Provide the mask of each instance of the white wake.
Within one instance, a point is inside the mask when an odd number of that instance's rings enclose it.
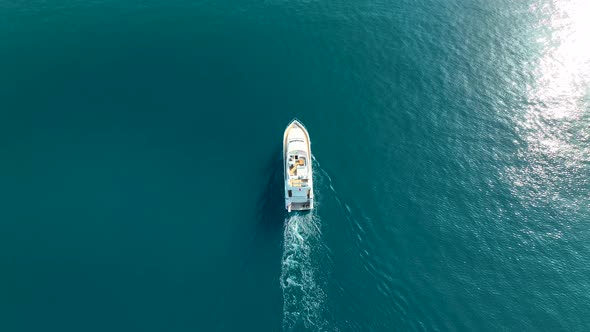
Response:
[[[302,329],[318,331],[325,330],[326,324],[323,313],[326,296],[318,280],[318,266],[316,258],[317,252],[321,245],[320,219],[314,211],[303,214],[294,214],[287,217],[285,221],[284,240],[284,250],[282,260],[281,285],[283,292],[283,331],[298,331]]]

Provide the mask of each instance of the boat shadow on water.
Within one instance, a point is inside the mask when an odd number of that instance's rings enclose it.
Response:
[[[226,288],[223,302],[233,304],[227,308],[240,324],[240,328],[244,330],[280,330],[282,315],[282,297],[279,278],[281,269],[281,263],[283,232],[283,228],[286,212],[283,206],[283,171],[279,145],[262,164],[265,167],[260,170],[264,184],[257,200],[257,205],[250,218],[245,218],[248,224],[243,237],[239,255],[241,259],[233,274],[235,278],[233,283]],[[219,316],[216,322],[216,330],[236,330],[232,321]],[[259,301],[255,311],[245,310],[244,307],[248,307],[253,297]]]
[[[282,151],[278,145],[273,151],[272,157],[268,161],[265,171],[268,176],[267,182],[259,199],[257,215],[258,219],[257,227],[257,233],[261,231],[266,232],[279,233],[282,231],[284,219],[286,215],[284,207],[283,167],[280,152]]]

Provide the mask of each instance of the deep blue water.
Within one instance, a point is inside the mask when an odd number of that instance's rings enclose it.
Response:
[[[0,331],[589,331],[590,323],[590,46],[588,40],[590,5],[586,0],[442,0],[228,1],[0,0]],[[281,142],[283,130],[292,117],[300,118],[311,133],[317,207],[312,213],[288,215],[283,209]]]

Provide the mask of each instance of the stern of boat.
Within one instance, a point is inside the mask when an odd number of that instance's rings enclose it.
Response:
[[[288,212],[297,211],[301,211],[312,210],[314,205],[313,202],[313,197],[305,202],[292,202],[288,200],[287,199],[286,205],[286,209]]]

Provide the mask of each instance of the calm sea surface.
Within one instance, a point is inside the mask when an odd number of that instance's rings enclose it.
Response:
[[[0,332],[166,331],[590,331],[590,38],[590,3],[586,0],[195,0],[30,0],[0,0]],[[318,206],[312,213],[289,215],[283,210],[281,148],[283,129],[296,116],[310,129]]]

